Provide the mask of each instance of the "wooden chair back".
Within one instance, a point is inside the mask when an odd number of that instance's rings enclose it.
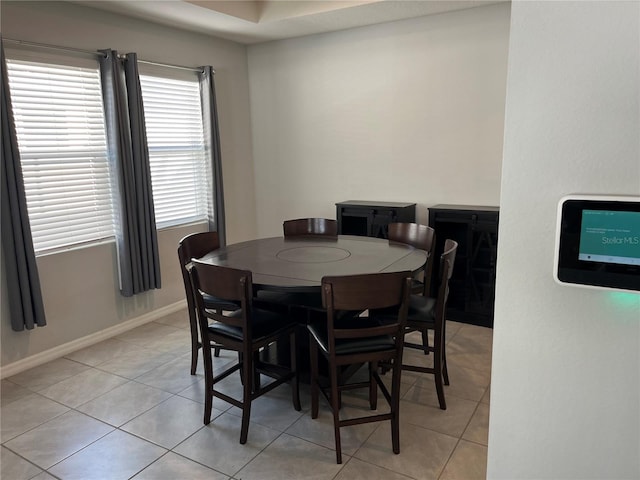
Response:
[[[444,338],[444,330],[446,311],[446,305],[449,293],[449,284],[453,273],[453,269],[458,246],[457,242],[451,239],[446,239],[443,252],[440,258],[440,265],[439,269],[440,275],[437,298],[436,311],[435,315],[436,323],[435,333],[437,337],[439,330]]]
[[[200,314],[199,319],[201,332],[206,331],[210,320],[212,320],[242,328],[246,337],[250,339],[250,331],[251,323],[247,320],[251,318],[252,302],[252,275],[250,271],[209,264],[198,260],[192,260],[191,279],[195,295],[197,310]],[[238,304],[243,313],[239,318],[226,316],[224,310],[215,311],[207,308],[202,294],[222,300],[232,304]]]
[[[408,302],[411,285],[411,271],[327,277],[322,278],[322,299],[323,305],[327,312],[327,329],[330,351],[335,344],[335,339],[374,337],[384,335],[391,335],[396,337],[398,341],[402,342],[408,309]],[[383,325],[375,324],[367,324],[364,320],[360,326],[356,318],[349,322],[349,326],[354,328],[340,328],[337,324],[341,312],[348,311],[371,311],[386,309],[400,306],[396,321],[387,322]]]
[[[283,222],[283,231],[285,237],[298,236],[337,236],[338,232],[337,221],[332,219],[320,218],[302,218],[300,219],[287,220]]]
[[[187,303],[192,344],[192,351],[191,374],[195,375],[198,357],[198,350],[201,346],[198,333],[198,324],[195,299],[188,268],[192,258],[199,258],[212,251],[220,248],[219,236],[217,232],[201,232],[187,235],[179,241],[177,252],[178,254]]]
[[[432,275],[436,243],[435,240],[435,230],[428,226],[415,223],[391,223],[388,227],[388,239],[395,242],[404,243],[427,252],[428,256],[423,273],[424,277],[421,285],[413,288],[413,293],[420,293],[426,296],[430,294],[430,284]]]

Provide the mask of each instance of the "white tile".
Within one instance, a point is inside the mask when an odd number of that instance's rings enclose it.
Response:
[[[190,354],[188,355],[181,355],[162,365],[155,368],[136,378],[136,381],[168,392],[175,394],[198,382],[199,378],[190,374]]]
[[[346,464],[341,470],[335,478],[335,480],[409,480],[409,477],[399,474],[378,466],[362,461],[356,458],[350,458],[348,461],[344,460]]]
[[[67,457],[78,451],[112,431],[113,427],[75,411],[69,411],[21,435],[6,443],[8,448],[42,468],[47,469]]]
[[[89,366],[96,366],[135,350],[140,347],[122,341],[114,338],[110,338],[91,346],[66,355],[67,358]]]
[[[177,334],[181,335],[188,335],[188,333],[182,329],[160,324],[156,322],[150,322],[123,333],[114,338],[140,346],[146,347],[173,335]]]
[[[172,448],[189,437],[204,426],[203,417],[203,405],[182,397],[174,396],[127,423],[121,427],[121,429],[157,444],[166,448]],[[211,413],[213,418],[224,412],[215,410]]]
[[[65,358],[60,358],[20,373],[8,378],[9,381],[27,388],[34,391],[40,391],[45,388],[67,379],[87,370],[87,366]]]
[[[466,440],[481,444],[487,446],[488,442],[489,414],[489,405],[480,402],[463,435],[462,438]]]
[[[403,422],[400,427],[400,454],[394,454],[392,448],[391,430],[389,422],[384,422],[354,455],[358,459],[416,479],[437,479],[458,441],[456,438]]]
[[[0,405],[4,406],[14,401],[19,400],[32,394],[33,392],[30,390],[17,384],[11,382],[7,380],[2,380],[0,384]]]
[[[169,452],[150,465],[137,475],[132,478],[132,480],[176,480],[180,479],[197,480],[229,480],[228,476],[176,454],[172,452]]]
[[[2,407],[2,421],[0,424],[0,436],[3,443],[48,421],[69,411],[67,407],[42,396],[34,393],[18,401],[14,402]]]
[[[464,431],[477,407],[478,403],[450,395],[446,397],[447,409],[441,411],[435,391],[413,387],[407,394],[402,397],[400,404],[400,417],[401,421],[427,428],[459,438]]]
[[[487,447],[473,443],[461,440],[452,455],[439,479],[442,480],[457,480],[461,479],[468,480],[484,480],[486,477],[487,453]]]
[[[121,385],[106,393],[92,400],[77,407],[78,410],[98,419],[115,426],[119,426],[152,408],[170,397],[170,393],[131,381],[125,384]]]
[[[0,447],[0,478],[10,480],[27,479],[31,479],[37,476],[42,470],[9,450],[3,446],[4,447]]]
[[[154,369],[175,359],[175,356],[164,352],[158,352],[135,345],[133,349],[99,365],[99,369],[128,379],[134,379]]]
[[[235,476],[244,480],[296,480],[301,479],[332,480],[343,466],[336,463],[335,451],[289,435],[284,434],[280,436],[241,470]],[[349,459],[344,457],[343,462]]]
[[[302,413],[293,410],[290,386],[284,385],[253,402],[248,444],[240,446],[240,410],[221,400],[214,399],[211,425],[203,426],[204,400],[203,362],[200,356],[196,375],[190,376],[191,349],[186,308],[152,323],[5,380],[1,382],[2,450],[0,478],[50,480],[54,478],[153,479],[206,478],[216,480],[286,478],[330,478],[341,480],[475,479],[486,476],[486,451],[490,388],[492,329],[447,321],[447,347],[451,385],[445,388],[448,410],[439,410],[432,375],[408,372],[402,373],[401,432],[401,454],[393,455],[389,421],[342,428],[343,465],[335,464],[333,420],[328,406],[321,396],[320,418],[310,419],[309,385],[301,385]],[[342,418],[369,414],[366,391],[354,391],[343,394]],[[238,373],[217,384],[216,389],[241,399],[242,387]],[[216,374],[237,360],[237,353],[223,350],[220,358],[213,358]],[[405,357],[427,365],[433,357],[405,349]],[[95,418],[89,418],[78,410],[114,423],[109,426]],[[381,395],[377,404],[380,411],[388,409]],[[33,394],[35,388],[52,399]],[[51,465],[47,473],[38,466]],[[406,336],[419,340],[419,333]]]
[[[278,436],[279,432],[257,424],[250,424],[247,443],[243,445],[239,443],[241,424],[241,418],[225,413],[216,418],[207,426],[199,430],[184,442],[178,445],[173,451],[228,475],[233,476],[257,455]]]
[[[292,388],[289,384],[284,384],[253,401],[251,405],[251,422],[263,425],[278,431],[283,432],[303,415],[304,411],[295,411],[292,400]],[[238,416],[242,416],[242,410],[236,407],[232,407],[228,413]]]
[[[126,480],[142,470],[164,454],[166,450],[127,433],[116,430],[49,469],[50,473],[66,480]]]
[[[93,399],[128,381],[124,378],[94,369],[88,369],[82,373],[44,389],[39,393],[51,399],[73,408]]]
[[[328,448],[335,450],[335,437],[334,430],[333,415],[329,407],[322,399],[320,403],[318,418],[312,420],[310,412],[308,412],[289,428],[285,431],[287,433]],[[368,438],[380,423],[375,422],[345,427],[340,428],[340,435],[343,455],[352,455]],[[372,411],[353,408],[343,404],[340,414],[342,419],[355,417],[363,415],[368,415]]]

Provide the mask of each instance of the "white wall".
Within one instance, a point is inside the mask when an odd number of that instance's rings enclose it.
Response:
[[[410,201],[418,203],[418,220],[427,221],[427,207],[439,203],[499,205],[509,21],[509,4],[502,4],[354,29],[250,46],[248,50],[253,142],[255,165],[258,236],[280,235],[282,220],[289,218],[315,216],[335,217],[335,203],[348,200]]]
[[[208,64],[214,67],[220,125],[228,241],[232,243],[252,238],[256,235],[253,167],[250,132],[248,79],[246,49],[243,45],[148,23],[68,3],[48,2],[3,2],[0,7],[3,37],[90,50],[113,47],[121,53],[137,52],[140,59],[172,64],[195,66]],[[1,364],[3,368],[29,357],[48,352],[67,343],[142,316],[184,300],[184,291],[176,253],[177,241],[188,232],[203,230],[202,225],[160,231],[159,240],[162,273],[162,288],[127,299],[119,295],[116,279],[115,247],[112,243],[38,258],[48,326],[30,331],[12,332],[6,302],[2,301],[1,342]],[[2,297],[6,293],[3,274]]]
[[[559,285],[552,280],[556,207],[559,198],[568,193],[640,194],[640,2],[514,2],[512,6],[501,205],[488,460],[488,479],[640,479],[640,294],[624,294]]]

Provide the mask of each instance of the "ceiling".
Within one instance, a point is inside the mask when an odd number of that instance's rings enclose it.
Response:
[[[274,40],[334,31],[475,7],[504,2],[509,0],[282,0],[76,0],[73,2],[95,8],[143,19],[157,23],[215,36],[245,44],[251,44]]]

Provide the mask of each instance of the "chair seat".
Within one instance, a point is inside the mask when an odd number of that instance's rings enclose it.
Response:
[[[252,309],[252,333],[254,341],[264,338],[281,330],[287,328],[293,324],[288,318],[278,313],[261,309]],[[211,333],[220,334],[239,341],[243,340],[243,333],[242,328],[219,322],[214,322],[207,327]],[[232,318],[242,318],[243,313],[241,309],[237,309],[228,316]]]
[[[426,325],[427,327],[435,322],[435,313],[437,300],[431,297],[427,297],[420,295],[410,295],[409,300],[409,307],[407,317],[407,322],[415,324],[417,323]],[[397,309],[386,309],[382,310],[378,310],[370,313],[371,317],[380,322],[385,322],[385,319],[394,320],[397,316]]]
[[[343,355],[372,352],[378,352],[382,350],[395,350],[395,343],[393,337],[386,335],[381,336],[347,339],[336,339],[335,342],[336,355]],[[315,321],[307,326],[309,331],[323,351],[328,355],[328,335],[326,321]],[[357,320],[343,321],[338,328],[358,328],[375,326],[377,323],[373,320],[366,318],[358,317]]]
[[[235,310],[239,308],[239,304],[229,301],[207,294],[202,295],[206,310],[209,309]]]
[[[437,301],[434,297],[427,297],[420,295],[411,295],[409,301],[409,306],[407,318],[407,322],[417,322],[429,324],[435,322],[435,313]]]

